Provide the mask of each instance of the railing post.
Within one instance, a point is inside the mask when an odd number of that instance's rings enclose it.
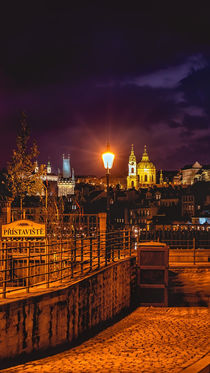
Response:
[[[196,263],[196,248],[195,241],[195,237],[193,237],[193,246],[194,260],[194,266]]]
[[[122,244],[121,239],[119,234],[118,236],[118,240],[117,244],[118,248],[118,259],[120,259],[120,258],[121,254],[120,256],[121,250],[121,242]]]
[[[6,280],[7,274],[6,276],[7,268],[7,243],[3,243],[2,245],[3,251],[3,297],[5,300],[6,296]]]
[[[92,269],[92,235],[90,238],[90,272]]]
[[[125,253],[126,243],[125,230],[124,228],[123,231],[123,254],[125,258]]]
[[[83,252],[84,246],[83,237],[81,237],[81,274],[83,274],[83,264],[84,250]]]
[[[50,271],[49,261],[50,263],[49,256],[49,243],[47,239],[45,241],[45,253],[46,269],[46,287],[49,288],[49,281],[50,283],[49,279]]]
[[[112,254],[112,260],[114,263],[114,247],[115,249],[114,244],[114,234],[112,231],[110,239],[110,247]]]
[[[125,229],[126,239],[126,254],[128,249],[129,251],[129,231],[128,230],[126,231]]]
[[[74,262],[76,262],[76,248],[77,244],[76,239],[76,232],[74,235]]]
[[[74,252],[74,248],[72,244],[72,241],[71,243],[71,278],[73,278],[74,274],[74,265],[73,260]]]
[[[28,242],[27,247],[27,253],[26,264],[27,262],[26,269],[27,273],[26,280],[26,292],[29,293],[30,283],[30,262],[31,246],[31,242]]]
[[[106,229],[105,236],[105,266],[107,266],[108,258],[108,249],[109,251],[108,244],[109,246],[108,241],[109,237],[108,239],[108,233]]]
[[[87,218],[87,234],[90,235],[90,228],[89,219],[89,215]]]
[[[97,249],[98,263],[98,268],[100,268],[100,231],[98,231],[97,240]]]
[[[129,228],[128,232],[129,238],[129,247],[130,257],[132,255],[132,251],[131,242],[131,231]]]
[[[62,247],[62,241],[60,238],[60,279],[61,283],[63,279],[63,262]]]

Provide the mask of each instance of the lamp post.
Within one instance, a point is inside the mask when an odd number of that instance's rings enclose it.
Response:
[[[107,150],[106,152],[102,154],[103,164],[104,162],[104,167],[106,170],[106,174],[107,192],[107,227],[109,231],[110,225],[110,203],[109,186],[109,182],[110,170],[112,167],[115,156],[110,150],[110,146],[108,142],[107,146]]]
[[[45,193],[45,221],[47,225],[47,218],[48,204],[48,191],[47,187],[43,182],[42,185],[44,187]]]
[[[108,142],[107,144],[107,148],[106,152],[102,154],[103,164],[104,162],[104,167],[106,170],[106,174],[107,192],[107,212],[106,229],[107,233],[109,232],[110,228],[110,202],[109,183],[110,170],[112,167],[115,156],[110,150],[110,146]],[[107,239],[106,241],[106,261],[110,259],[110,251],[108,248]]]

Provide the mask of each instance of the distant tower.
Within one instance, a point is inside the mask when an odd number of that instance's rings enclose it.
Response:
[[[159,182],[162,186],[163,182],[163,177],[162,168],[160,171],[160,178]]]
[[[72,171],[72,178],[71,175],[70,160],[70,156],[69,154],[67,158],[63,154],[63,173],[59,177],[57,185],[58,185],[58,196],[67,196],[72,195],[74,194],[75,182],[74,175],[74,171]]]
[[[47,174],[51,174],[52,172],[51,164],[49,160],[47,166]]]
[[[134,153],[133,143],[131,147],[131,152],[129,157],[128,168],[127,185],[127,189],[132,188],[137,188],[138,186],[138,177],[136,171],[137,166],[136,161],[136,157]]]
[[[70,155],[67,156],[69,157],[65,158],[65,156],[63,153],[63,178],[70,178],[71,176],[70,161]]]

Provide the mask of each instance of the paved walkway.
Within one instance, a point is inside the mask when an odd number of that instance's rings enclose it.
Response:
[[[1,372],[29,373],[27,372],[60,373],[92,373],[96,372],[111,373],[119,372],[146,373],[176,373],[180,372],[185,368],[196,362],[207,354],[209,349],[208,345],[209,341],[210,333],[208,328],[209,324],[209,309],[193,307],[191,308],[167,308],[141,307],[114,325],[99,333],[99,334],[78,346],[53,356],[52,356],[4,370]]]

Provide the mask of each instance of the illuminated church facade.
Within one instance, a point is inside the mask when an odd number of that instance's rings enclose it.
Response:
[[[145,144],[144,150],[141,161],[137,164],[136,159],[136,157],[134,153],[134,148],[132,144],[131,148],[131,152],[129,157],[128,168],[127,185],[127,189],[133,188],[137,189],[140,187],[148,187],[152,186],[156,184],[156,169],[155,165],[150,161],[147,151],[146,146]]]

